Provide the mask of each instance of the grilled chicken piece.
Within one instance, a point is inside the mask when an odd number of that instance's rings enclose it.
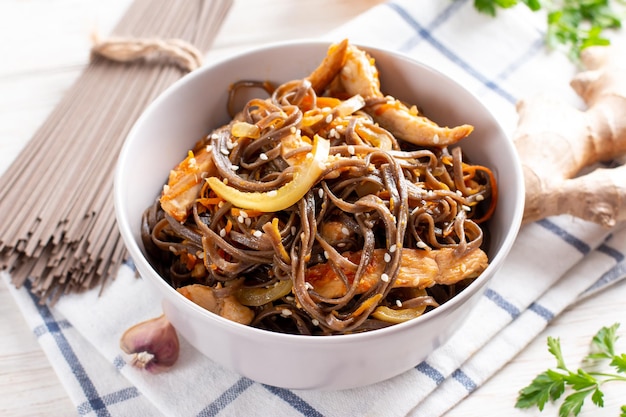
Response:
[[[189,214],[194,201],[198,198],[199,194],[204,182],[204,178],[210,175],[214,175],[216,170],[214,163],[211,156],[211,150],[205,146],[196,149],[195,152],[190,151],[187,157],[176,166],[170,173],[167,185],[164,186],[160,201],[163,210],[179,222],[184,222]]]
[[[176,289],[178,292],[193,302],[206,309],[227,319],[243,324],[247,325],[251,323],[254,317],[254,312],[249,308],[241,304],[233,294],[222,295],[219,291],[207,286],[199,284],[193,284]]]
[[[407,287],[421,289],[427,288],[437,284],[451,285],[465,279],[477,277],[488,265],[488,258],[482,250],[477,248],[459,257],[455,253],[454,248],[445,248],[433,250],[406,249],[402,249],[401,264],[397,279],[394,284],[394,288]],[[321,263],[313,266],[307,270],[305,280],[313,286],[314,291],[326,298],[337,298],[346,294],[347,288],[328,263]],[[380,281],[385,267],[384,255],[387,251],[383,249],[375,249],[372,259],[358,285],[356,292],[360,294],[366,292]],[[343,254],[353,263],[358,264],[361,256],[361,251]],[[355,271],[344,270],[350,284],[354,281]]]
[[[400,101],[390,96],[385,97],[380,89],[379,73],[373,61],[366,52],[354,46],[349,46],[347,52],[347,59],[340,73],[341,82],[347,93],[351,95],[360,95],[366,99],[382,99],[384,102],[372,106],[366,109],[374,119],[378,123],[397,137],[411,143],[423,146],[445,146],[453,144],[467,136],[474,130],[472,125],[462,125],[452,128],[440,126],[427,118],[418,114],[416,108],[410,108]]]

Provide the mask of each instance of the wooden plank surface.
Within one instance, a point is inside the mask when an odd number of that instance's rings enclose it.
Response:
[[[131,0],[115,0],[104,2],[93,0],[3,0],[0,4],[0,119],[0,172],[4,171],[79,74],[87,62],[91,34],[95,31],[104,34],[108,33]],[[527,416],[536,414],[512,409],[517,391],[531,380],[535,375],[554,363],[544,344],[548,334],[560,337],[567,360],[577,365],[587,351],[589,341],[598,328],[622,320],[626,330],[626,284],[622,283],[568,310],[560,317],[520,355],[486,384],[448,413],[446,417],[477,416]],[[0,416],[76,416],[76,411],[4,284],[0,283]],[[210,57],[267,42],[323,35],[363,11],[378,4],[384,0],[236,0],[232,9],[221,30]],[[615,416],[626,392],[625,387],[607,387],[606,407],[600,411],[589,406],[580,416]],[[543,415],[557,416],[556,407],[549,407]]]

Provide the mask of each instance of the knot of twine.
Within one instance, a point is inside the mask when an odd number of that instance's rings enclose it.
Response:
[[[101,56],[108,59],[119,62],[131,62],[140,60],[157,59],[165,59],[170,61],[177,65],[184,70],[190,72],[198,68],[202,65],[202,53],[190,43],[180,39],[165,39],[127,38],[115,37],[101,40],[94,34],[94,44],[91,50],[92,56]]]

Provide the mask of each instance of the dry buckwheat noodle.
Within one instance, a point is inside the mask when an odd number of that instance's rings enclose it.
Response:
[[[135,120],[152,100],[187,71],[198,66],[198,55],[208,50],[233,0],[135,0],[112,31],[111,38],[95,45],[90,63],[3,175],[0,185],[0,209],[5,220],[0,225],[0,267],[10,273],[13,284],[20,288],[29,279],[31,291],[42,301],[54,302],[65,293],[85,290],[104,284],[107,278],[114,276],[127,255],[116,225],[113,204],[113,177],[118,153],[127,134]],[[125,59],[119,55],[125,51],[131,51]]]

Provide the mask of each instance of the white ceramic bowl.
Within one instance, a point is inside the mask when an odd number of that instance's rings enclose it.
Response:
[[[459,295],[440,307],[414,320],[383,329],[357,334],[322,337],[290,335],[261,330],[235,323],[202,309],[179,294],[161,278],[146,259],[140,236],[141,215],[144,209],[153,203],[167,177],[169,170],[179,162],[195,142],[212,129],[229,121],[226,109],[227,89],[232,82],[244,79],[267,80],[281,82],[304,77],[322,61],[329,45],[321,42],[300,42],[273,45],[242,54],[202,68],[181,79],[151,104],[132,129],[121,152],[115,178],[115,204],[118,223],[123,238],[141,276],[161,293],[163,311],[182,337],[215,362],[258,382],[291,389],[343,389],[375,383],[397,375],[415,366],[459,328],[508,253],[519,229],[523,205],[523,186],[521,170],[513,145],[492,116],[480,102],[454,81],[425,65],[399,54],[365,47],[375,58],[380,72],[383,92],[418,105],[434,120],[442,125],[473,124],[476,130],[468,140],[461,142],[471,161],[491,167],[497,176],[500,193],[496,215],[490,222],[490,264],[481,276]]]

